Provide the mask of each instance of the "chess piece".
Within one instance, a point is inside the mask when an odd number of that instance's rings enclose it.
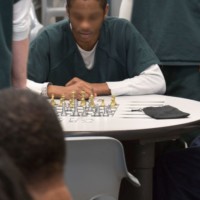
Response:
[[[92,93],[89,98],[89,106],[92,108],[96,107],[95,106],[94,99],[94,95]]]
[[[74,101],[71,99],[69,99],[69,107],[70,109],[74,108]]]
[[[65,100],[65,95],[62,95],[60,99],[60,104],[58,105],[62,107]]]
[[[62,107],[61,116],[67,116],[66,107],[66,103],[64,102],[62,102]]]
[[[98,106],[95,107],[94,116],[99,117],[101,116],[100,107]]]
[[[73,91],[72,92],[71,99],[69,100],[70,104],[70,108],[74,108],[75,104],[75,93],[77,92]]]
[[[52,93],[50,102],[52,106],[55,106],[56,104],[54,97],[54,93],[53,95]]]
[[[83,110],[81,116],[86,117],[88,115],[86,107],[84,105]]]
[[[112,96],[111,99],[111,105],[110,103],[111,108],[115,108],[115,107],[117,104],[115,98],[115,96]]]
[[[80,102],[81,107],[85,107],[86,106],[85,95],[85,91],[81,91],[81,104]]]
[[[80,116],[78,109],[78,102],[75,98],[74,106],[74,110],[71,116]]]
[[[104,109],[103,115],[104,117],[108,117],[109,116],[108,107],[105,106]]]
[[[105,107],[105,102],[103,98],[101,101],[101,103],[100,107]]]

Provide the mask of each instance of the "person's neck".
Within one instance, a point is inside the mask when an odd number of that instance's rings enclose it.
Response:
[[[77,42],[78,46],[82,48],[83,50],[87,51],[91,51],[94,47],[98,41],[96,39],[95,41],[91,43],[92,42],[88,43],[83,43]]]
[[[28,187],[31,194],[34,200],[72,200],[72,199],[66,185],[65,185],[64,181],[57,182],[57,180],[54,180],[56,181],[52,183],[50,180],[50,182],[41,184],[39,182],[36,186],[32,186],[34,185]]]
[[[54,188],[49,189],[51,190],[46,190],[43,192],[42,193],[35,191],[31,193],[34,200],[71,200],[71,198],[67,189],[66,186],[62,186],[64,187]]]
[[[83,41],[85,42],[79,40],[76,36],[75,34],[74,37],[76,41],[76,42],[80,48],[81,47],[83,50],[87,51],[91,51],[94,47],[98,41],[99,39],[100,33],[97,35],[91,40],[87,42]]]

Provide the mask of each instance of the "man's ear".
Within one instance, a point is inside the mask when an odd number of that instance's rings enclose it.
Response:
[[[66,4],[66,15],[69,19],[69,8]]]
[[[106,17],[108,15],[109,9],[109,4],[107,4],[105,9],[105,13],[104,17]]]

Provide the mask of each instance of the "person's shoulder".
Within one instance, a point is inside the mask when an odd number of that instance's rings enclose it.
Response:
[[[113,32],[121,30],[119,31],[121,32],[131,31],[130,30],[136,31],[135,27],[134,26],[131,22],[126,19],[115,17],[106,17],[105,21],[104,22],[105,29],[109,30],[107,29],[109,29]]]
[[[43,29],[38,35],[36,38],[37,40],[34,41],[42,40],[46,38],[52,39],[53,41],[57,39],[55,38],[62,38],[62,36],[67,29],[67,26],[69,30],[69,24],[68,20],[65,19],[65,20],[60,21],[53,24],[48,25],[45,27]]]
[[[49,25],[44,28],[44,30],[48,32],[55,31],[62,31],[66,30],[67,26],[69,26],[69,21],[67,19],[63,19],[65,20],[62,20],[53,24]]]
[[[131,23],[127,20],[122,18],[114,17],[106,17],[105,22],[106,25],[109,26],[118,26],[116,27],[123,26],[133,26],[132,23]]]

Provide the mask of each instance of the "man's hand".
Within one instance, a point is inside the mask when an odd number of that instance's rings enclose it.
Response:
[[[92,84],[82,80],[76,77],[72,79],[71,79],[65,86],[69,88],[73,91],[75,91],[76,95],[77,100],[78,99],[81,99],[81,92],[84,91],[85,91],[85,97],[87,100],[92,93],[95,97],[97,94],[95,92],[93,87]]]
[[[63,94],[64,95],[66,99],[70,99],[72,96],[72,92],[75,92],[75,98],[79,99],[80,100],[82,95],[81,92],[84,91],[85,91],[85,98],[88,99],[92,93],[94,96],[101,95],[110,95],[111,93],[106,83],[89,83],[80,79],[76,77],[72,79],[64,86],[60,86],[50,85],[48,86],[48,90],[47,92],[49,97],[51,97],[52,93],[56,98],[60,98]]]
[[[65,87],[65,86],[49,85],[47,89],[48,98],[49,96],[50,98],[53,94],[55,98],[61,98],[64,94],[65,98],[66,99],[70,99],[72,96],[72,92],[76,91],[73,89],[76,89],[72,86]],[[79,99],[76,95],[75,98]]]
[[[75,90],[79,97],[81,97],[81,91],[85,91],[86,95],[86,98],[90,98],[89,97],[92,93],[94,96],[101,95],[110,95],[111,93],[110,89],[109,89],[107,84],[105,83],[89,83],[76,77],[72,79],[64,86],[70,87],[68,86],[74,87],[74,92]]]

